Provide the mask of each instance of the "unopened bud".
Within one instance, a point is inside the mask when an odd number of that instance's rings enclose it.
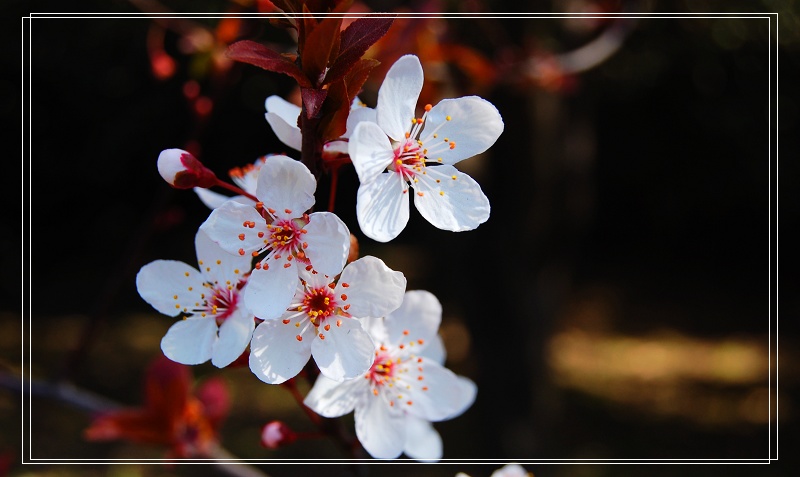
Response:
[[[208,188],[216,184],[217,179],[214,173],[206,167],[189,152],[179,149],[168,149],[161,152],[158,158],[157,165],[160,174],[165,181],[174,187],[180,189],[186,189],[195,187]]]
[[[293,431],[284,423],[280,421],[272,421],[265,425],[262,429],[261,437],[262,445],[273,450],[292,443],[297,439],[297,434]]]

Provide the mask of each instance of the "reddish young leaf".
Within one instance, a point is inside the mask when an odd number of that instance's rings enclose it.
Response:
[[[317,85],[321,85],[325,76],[328,63],[332,53],[339,48],[339,41],[342,18],[327,17],[314,27],[313,31],[306,32],[306,38],[303,52],[301,54],[301,62],[303,71],[313,84]]]
[[[371,71],[381,63],[378,60],[363,58],[356,62],[344,78],[344,82],[346,86],[347,92],[350,102],[359,94]]]
[[[231,59],[257,66],[266,70],[284,74],[291,76],[298,82],[301,87],[310,87],[311,83],[298,66],[287,58],[261,44],[248,40],[244,40],[231,44],[228,48],[226,54]]]
[[[299,5],[300,7],[300,2],[295,0],[271,0],[274,5],[278,8],[282,10],[287,13],[294,13],[300,10]]]
[[[322,106],[328,94],[328,89],[301,88],[301,93],[303,105],[306,114],[309,119],[319,117]]]
[[[320,135],[323,142],[337,139],[345,133],[346,129],[346,123],[350,109],[352,100],[348,95],[347,89],[343,79],[329,85],[327,97],[321,115],[322,119],[319,126]]]
[[[387,33],[393,22],[394,18],[377,18],[370,17],[357,19],[347,27],[341,34],[341,42],[339,54],[333,63],[326,77],[326,83],[333,82],[344,76],[349,70],[363,55],[367,50],[371,46]]]

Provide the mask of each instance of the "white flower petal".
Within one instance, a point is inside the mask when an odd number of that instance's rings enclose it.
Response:
[[[452,403],[454,410],[452,414],[448,416],[448,419],[456,417],[460,415],[468,409],[474,403],[477,393],[477,385],[471,380],[462,376],[457,376],[460,389]]]
[[[413,366],[410,366],[404,378],[412,388],[405,390],[414,404],[403,408],[409,413],[429,421],[440,421],[454,417],[464,412],[474,402],[475,388],[468,385],[466,379],[458,376],[448,369],[434,362],[424,359],[421,363],[415,361]],[[420,375],[424,379],[419,379]]]
[[[282,265],[287,262],[283,260],[273,260],[273,254],[264,262],[270,268],[266,269],[262,268],[253,270],[243,293],[245,306],[257,317],[266,320],[275,319],[283,315],[291,303],[295,293],[299,279],[298,275],[297,264],[293,261],[290,267],[286,268]]]
[[[193,309],[197,302],[202,302],[200,295],[204,289],[203,285],[204,281],[203,276],[198,270],[182,262],[169,260],[157,260],[142,267],[136,277],[137,291],[143,299],[160,313],[170,316],[176,316],[185,310]]]
[[[398,141],[404,138],[404,133],[410,130],[411,119],[415,118],[416,104],[423,85],[424,80],[422,67],[418,58],[413,55],[405,55],[397,60],[388,71],[379,90],[376,109],[377,123],[392,139]]]
[[[416,190],[424,195],[414,194],[414,203],[421,215],[432,224],[438,228],[455,232],[475,229],[490,217],[490,206],[488,198],[484,195],[479,185],[469,176],[448,165],[426,167],[427,175],[418,175],[419,181],[415,186]],[[436,183],[437,178],[440,182]]]
[[[521,465],[515,463],[507,464],[501,468],[494,471],[491,475],[491,477],[532,477],[532,474],[528,473]]]
[[[403,450],[405,454],[414,459],[422,461],[437,461],[442,458],[443,450],[442,438],[434,428],[431,423],[425,420],[410,415],[406,417],[406,441]]]
[[[370,122],[361,122],[356,126],[348,143],[348,151],[352,162],[362,184],[370,182],[379,176],[391,163],[394,158],[394,152],[390,140],[385,133],[377,124]]]
[[[406,442],[406,427],[405,416],[399,413],[392,412],[387,404],[381,396],[374,396],[370,393],[356,405],[354,414],[356,435],[366,451],[374,458],[385,459],[397,458],[402,452]]]
[[[425,342],[437,336],[442,314],[442,307],[440,302],[432,293],[422,290],[406,291],[401,306],[386,316],[385,325],[388,331],[390,343],[396,345],[403,342],[421,339]]]
[[[311,341],[313,337],[313,332],[310,326],[302,335],[303,341],[298,341],[296,337],[300,334],[300,329],[296,328],[293,323],[285,324],[280,320],[267,320],[257,326],[252,336],[249,363],[251,371],[260,379],[269,384],[280,384],[297,375],[307,363],[311,353]]]
[[[368,383],[363,379],[354,379],[341,382],[335,381],[323,375],[319,375],[316,380],[312,388],[304,399],[304,404],[322,416],[330,418],[340,417],[353,411],[357,398],[362,394],[368,392]]]
[[[301,112],[301,108],[279,97],[274,95],[267,98],[265,102],[266,113],[265,117],[276,135],[284,144],[296,150],[301,150],[302,142],[301,132],[298,126],[298,118]]]
[[[336,320],[332,317],[326,321],[331,325],[329,330],[319,329],[319,335],[312,345],[312,355],[322,374],[331,379],[338,381],[355,378],[361,376],[368,371],[372,364],[375,345],[367,333],[363,330],[359,321],[351,318],[343,318]],[[324,335],[324,339],[319,338]]]
[[[211,359],[214,366],[221,368],[227,366],[240,357],[249,344],[255,326],[254,317],[242,310],[236,310],[219,326],[219,338],[216,342],[213,347]]]
[[[191,317],[184,320],[177,322],[171,326],[161,341],[161,348],[165,356],[175,362],[187,365],[195,365],[208,361],[212,355],[212,350],[217,337],[217,326],[215,320],[210,317]]]
[[[426,358],[440,365],[444,365],[446,358],[446,351],[441,337],[437,335],[437,336],[425,341],[425,345],[419,347],[416,351],[419,356]]]
[[[376,114],[376,110],[372,108],[361,106],[357,106],[352,108],[348,116],[346,124],[346,132],[341,138],[349,138],[352,134],[359,123],[364,122],[370,122],[375,123],[377,119]]]
[[[300,162],[282,155],[270,156],[261,168],[259,174],[256,195],[265,207],[275,209],[277,217],[288,219],[299,217],[314,204],[314,194],[316,187],[316,180],[307,167]]]
[[[271,95],[265,99],[265,111],[277,114],[281,119],[299,129],[297,126],[298,118],[301,113],[301,107],[294,104],[276,95]]]
[[[360,184],[357,195],[357,218],[362,232],[369,237],[380,242],[387,242],[397,237],[407,225],[409,218],[408,185],[395,173],[380,174],[374,181]]]
[[[204,223],[200,226],[200,230],[206,233],[211,240],[215,242],[224,250],[231,254],[250,256],[250,252],[261,249],[264,245],[263,240],[257,236],[258,232],[268,232],[265,221],[253,206],[249,206],[232,201],[228,201],[212,211]],[[255,227],[251,229],[242,225],[246,222],[255,222]],[[244,250],[244,254],[238,254],[240,249]]]
[[[432,131],[436,130],[439,138],[447,138],[456,144],[452,150],[448,147],[432,152],[432,158],[436,159],[441,158],[443,164],[453,164],[483,152],[493,145],[504,129],[504,124],[498,111],[491,103],[477,96],[469,96],[460,98],[443,100],[431,109],[426,118],[425,129],[422,133],[421,137],[426,147],[432,150],[436,147],[433,138],[428,137]],[[447,121],[448,115],[452,120]]]
[[[381,317],[377,318],[370,318],[360,319],[363,329],[368,333],[375,343],[376,346],[392,344],[389,338],[387,327],[385,325],[385,318]]]
[[[302,139],[301,132],[299,128],[288,123],[276,113],[267,112],[265,115],[266,120],[275,134],[282,143],[291,148],[300,151],[302,146]]]
[[[336,295],[341,298],[342,293],[348,298],[341,303],[351,305],[347,312],[356,318],[381,317],[395,310],[401,305],[405,291],[406,279],[402,272],[394,271],[385,265],[384,261],[372,256],[365,256],[347,265],[343,271],[335,290]]]
[[[252,258],[249,254],[243,255],[229,253],[224,250],[207,235],[204,230],[200,229],[196,234],[195,243],[196,253],[200,270],[208,282],[213,283],[217,282],[224,283],[229,280],[234,287],[240,278],[250,271]]]
[[[334,214],[329,212],[317,212],[309,215],[309,222],[304,228],[307,232],[303,238],[308,245],[304,252],[316,271],[332,277],[340,273],[348,259],[350,244],[350,232],[342,220]]]
[[[242,196],[229,196],[218,193],[205,188],[195,187],[193,189],[197,196],[205,205],[211,209],[214,209],[220,206],[229,200],[237,200],[237,202],[253,206],[255,203],[249,198]]]

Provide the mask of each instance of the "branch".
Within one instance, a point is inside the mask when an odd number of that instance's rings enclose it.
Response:
[[[80,388],[65,382],[48,382],[40,380],[34,380],[28,381],[21,377],[0,370],[0,388],[16,391],[22,394],[53,400],[67,404],[79,410],[92,413],[101,412],[107,412],[123,408],[121,404],[102,396]],[[234,462],[218,461],[210,464],[216,465],[220,473],[233,477],[269,477],[269,475],[247,464]],[[236,459],[237,457],[221,446],[217,446],[210,453],[209,457],[216,459]]]

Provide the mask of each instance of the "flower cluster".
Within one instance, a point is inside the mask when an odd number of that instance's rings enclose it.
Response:
[[[355,257],[350,248],[353,238],[347,225],[332,211],[314,211],[317,177],[305,163],[283,155],[265,155],[247,166],[230,171],[234,197],[207,190],[224,184],[187,151],[168,149],[159,156],[158,168],[163,178],[176,188],[192,188],[211,211],[196,233],[197,267],[173,260],[158,260],[142,267],[135,280],[140,296],[162,314],[182,319],[171,326],[160,344],[165,357],[190,366],[208,361],[220,368],[246,361],[255,377],[268,384],[289,383],[308,366],[311,357],[319,374],[303,404],[323,417],[339,417],[354,411],[356,437],[368,453],[377,458],[396,458],[402,453],[419,460],[436,460],[442,457],[442,440],[430,423],[457,417],[472,405],[477,391],[475,383],[444,368],[445,350],[438,333],[443,308],[435,296],[425,290],[406,291],[406,277],[374,256]],[[426,105],[417,116],[416,102],[423,84],[422,66],[414,55],[401,57],[388,71],[374,109],[365,106],[357,97],[345,104],[349,109],[344,131],[323,140],[318,151],[322,161],[334,156],[352,161],[361,183],[358,191],[357,218],[362,233],[382,243],[399,236],[409,218],[409,192],[422,216],[438,228],[454,231],[472,230],[489,218],[489,203],[476,181],[452,167],[455,163],[486,151],[503,131],[503,121],[492,104],[476,96],[445,100],[434,106]],[[272,95],[266,102],[266,119],[278,137],[292,149],[303,150],[305,129],[300,126],[307,111]],[[284,424],[265,426],[265,446],[273,448],[298,438]]]

